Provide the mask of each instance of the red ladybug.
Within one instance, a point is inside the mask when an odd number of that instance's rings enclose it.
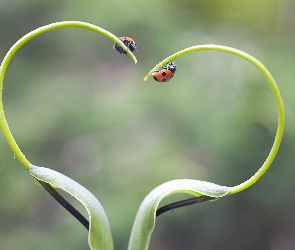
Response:
[[[123,36],[124,37],[120,37],[119,40],[121,40],[132,53],[135,51],[137,51],[137,47],[133,39],[129,37]],[[116,50],[121,54],[127,54],[127,52],[120,46],[116,43],[115,43],[113,47]]]
[[[176,66],[178,65],[174,62],[170,63],[169,63],[165,66],[160,69],[155,70],[152,74],[153,77],[155,81],[162,82],[168,82],[174,75],[176,71]]]

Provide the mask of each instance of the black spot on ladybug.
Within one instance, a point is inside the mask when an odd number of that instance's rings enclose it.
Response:
[[[154,76],[153,79],[157,81],[158,81],[157,77]]]
[[[166,72],[162,72],[162,76],[166,76]]]

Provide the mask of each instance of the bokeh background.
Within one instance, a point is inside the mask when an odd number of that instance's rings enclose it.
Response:
[[[272,166],[258,183],[243,192],[214,202],[209,202],[177,210],[158,217],[149,249],[166,250],[199,249],[282,250],[295,249],[295,180],[295,133],[294,129],[295,87],[295,2],[291,0],[229,1],[214,0],[110,1],[29,0],[21,1],[0,0],[0,57],[2,58],[14,42],[33,29],[56,21],[77,20],[93,23],[119,36],[127,35],[135,39],[138,49],[136,66],[128,56],[121,56],[112,49],[112,42],[94,32],[72,28],[56,30],[39,36],[23,46],[16,54],[7,70],[4,83],[4,106],[8,122],[18,144],[29,160],[34,164],[54,169],[74,179],[90,190],[102,203],[110,220],[115,249],[126,249],[132,225],[140,203],[151,190],[162,183],[173,179],[190,178],[209,181],[228,186],[237,185],[253,175],[265,160],[272,145],[277,123],[277,116],[274,99],[266,81],[260,72],[247,62],[232,55],[208,51],[189,54],[178,59],[176,76],[169,83],[161,84],[151,80],[143,82],[143,77],[157,63],[173,53],[190,46],[209,43],[231,46],[249,53],[258,58],[271,71],[279,86],[284,100],[287,124],[281,148]],[[13,156],[1,133],[0,143],[0,249],[56,249],[88,250],[86,230],[36,183]],[[162,203],[183,199],[189,196],[175,195]],[[69,196],[64,194],[85,215],[84,208]]]

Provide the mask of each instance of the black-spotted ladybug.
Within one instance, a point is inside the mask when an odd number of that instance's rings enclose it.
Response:
[[[162,82],[168,82],[174,75],[176,71],[176,66],[178,65],[174,62],[170,63],[169,63],[165,66],[159,69],[155,70],[152,74],[153,77],[155,81]]]
[[[135,51],[137,51],[137,47],[133,39],[129,37],[125,36],[121,37],[118,39],[121,40],[132,53]],[[121,54],[127,54],[127,52],[120,46],[116,43],[115,43],[113,47],[116,50]]]

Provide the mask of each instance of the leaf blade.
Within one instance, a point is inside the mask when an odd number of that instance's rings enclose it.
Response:
[[[140,206],[137,214],[135,220],[131,233],[129,243],[128,250],[147,250],[149,245],[150,239],[155,226],[156,216],[156,211],[158,207],[160,202],[166,197],[171,195],[175,193],[187,193],[198,197],[203,195],[218,198],[225,196],[229,193],[231,187],[222,186],[212,183],[203,181],[187,179],[180,180],[175,180],[164,183],[157,187],[148,194],[143,201]]]
[[[56,171],[47,168],[30,165],[29,171],[32,176],[38,180],[48,183],[53,186],[60,188],[74,197],[83,204],[89,216],[89,228],[88,241],[90,249],[95,250],[113,250],[113,245],[111,233],[109,223],[107,217],[103,208],[100,203],[91,192],[81,185],[68,177]]]

